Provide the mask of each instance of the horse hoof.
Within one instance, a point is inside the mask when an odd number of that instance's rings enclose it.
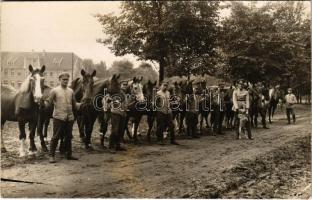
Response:
[[[5,147],[2,147],[1,149],[1,153],[6,153],[7,151]]]

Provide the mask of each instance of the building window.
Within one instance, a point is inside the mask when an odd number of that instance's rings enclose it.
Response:
[[[59,62],[57,58],[54,58],[53,60],[53,64],[58,64]]]
[[[17,72],[17,75],[20,76],[23,74],[21,72]]]
[[[21,86],[22,82],[20,81],[17,82],[19,89]]]
[[[50,72],[50,76],[52,77],[53,76],[53,72]]]
[[[15,87],[15,85],[14,81],[11,81],[11,86]]]
[[[14,62],[12,61],[8,61],[7,64],[9,66],[13,66],[14,64]]]
[[[50,86],[53,87],[54,87],[54,82],[52,81],[50,81]]]
[[[8,80],[4,80],[3,83],[4,84],[8,84]]]
[[[7,76],[8,74],[8,69],[4,69],[4,75]]]
[[[11,69],[11,76],[14,76],[14,71],[15,70]]]

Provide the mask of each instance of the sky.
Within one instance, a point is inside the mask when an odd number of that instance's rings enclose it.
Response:
[[[90,58],[96,63],[103,61],[110,67],[114,61],[118,60],[127,59],[134,63],[135,68],[141,63],[133,56],[129,55],[122,57],[117,57],[105,46],[96,42],[96,38],[103,38],[104,34],[101,25],[92,15],[98,13],[102,14],[113,13],[117,14],[121,11],[119,10],[120,2],[113,1],[107,2],[77,2],[72,1],[68,2],[3,2],[1,5],[1,38],[0,45],[1,51],[18,51],[31,52],[32,50],[38,52],[42,51],[51,52],[73,52],[83,59]],[[229,11],[224,11],[223,15],[227,15]]]

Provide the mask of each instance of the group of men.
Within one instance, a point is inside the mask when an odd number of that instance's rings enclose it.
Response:
[[[81,104],[76,102],[73,91],[68,85],[70,75],[66,72],[59,74],[60,85],[52,89],[48,100],[44,102],[46,106],[54,105],[53,118],[53,135],[50,144],[50,163],[55,163],[55,152],[60,138],[65,138],[64,145],[65,155],[68,160],[77,160],[77,158],[72,155],[72,147],[71,143],[72,137],[72,131],[74,120],[74,111],[79,109]],[[105,100],[109,100],[111,106],[104,108],[105,117],[110,119],[113,123],[111,123],[111,133],[109,141],[109,149],[113,152],[126,150],[121,144],[122,139],[126,122],[127,108],[134,102],[128,102],[126,95],[127,82],[121,81],[121,91],[117,99],[112,98],[108,98]],[[163,81],[157,93],[157,95],[161,97],[162,101],[156,112],[157,131],[156,132],[157,139],[160,144],[164,144],[164,132],[168,131],[170,135],[170,144],[179,145],[176,140],[175,135],[175,128],[173,120],[172,110],[170,106],[170,101],[169,82]],[[232,96],[226,100],[234,101],[232,109],[237,117],[239,112],[242,111],[248,114],[250,107],[250,94],[249,85],[242,80],[239,80],[233,89]],[[224,95],[222,95],[224,86],[221,83],[217,89],[217,100],[215,100],[213,117],[214,117],[213,129],[219,133],[222,131],[222,124],[224,116],[224,110],[219,108],[221,104],[223,107]],[[290,124],[290,116],[291,114],[295,123],[295,114],[293,108],[293,104],[296,103],[296,98],[290,87],[285,98],[287,118]],[[190,114],[186,115],[187,121],[193,118],[197,118],[197,115],[192,115],[193,108],[190,109]],[[193,136],[196,137],[196,127],[193,127]],[[248,133],[248,138],[253,140],[251,133]],[[118,106],[114,106],[114,104],[118,104]],[[159,105],[160,102],[155,102]]]

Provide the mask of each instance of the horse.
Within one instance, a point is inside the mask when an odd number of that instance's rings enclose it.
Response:
[[[128,84],[126,89],[126,93],[128,97],[128,109],[126,117],[126,125],[125,130],[129,138],[133,139],[136,144],[138,143],[137,132],[139,124],[143,115],[146,114],[147,110],[146,104],[147,104],[146,98],[144,97],[143,90],[143,86],[141,83],[143,77],[138,78],[134,77],[131,81],[128,81]],[[132,136],[130,133],[128,129],[128,123],[130,119],[132,126]]]
[[[279,89],[279,86],[275,86],[277,87],[271,87],[269,90],[269,98],[270,98],[268,107],[269,123],[272,123],[272,120],[275,113],[275,111],[279,103],[282,102],[283,96],[282,97],[282,93]]]
[[[83,82],[82,80],[74,82],[72,86],[75,96],[76,100],[83,102],[80,109],[79,113],[77,115],[77,122],[79,129],[79,133],[81,141],[85,144],[85,150],[92,150],[91,142],[91,138],[94,124],[97,118],[98,119],[102,128],[107,122],[101,121],[101,116],[103,116],[103,105],[102,101],[104,96],[108,94],[112,95],[120,93],[120,85],[119,81],[120,75],[114,75],[110,78],[106,79],[99,79],[92,82],[92,88],[89,95],[83,95]],[[95,74],[95,71],[94,74],[91,74],[92,78]],[[104,138],[105,133],[103,133]]]
[[[26,139],[25,124],[28,123],[30,132],[29,134],[30,144],[30,149],[29,147],[30,154],[34,154],[37,150],[34,139],[38,120],[38,114],[39,108],[41,101],[44,82],[43,74],[45,70],[45,64],[39,69],[35,69],[29,64],[29,74],[20,87],[19,91],[13,90],[12,88],[1,86],[2,90],[1,95],[1,129],[3,130],[4,125],[6,121],[13,121],[18,122],[19,131],[20,149],[19,156],[23,158],[26,154],[25,146],[26,148]],[[40,137],[41,145],[42,149],[47,149],[42,134]],[[1,134],[2,147],[2,151],[6,151],[5,150],[3,139]]]
[[[226,128],[230,129],[234,129],[233,122],[235,116],[235,112],[233,110],[233,94],[234,90],[232,86],[228,87],[230,88],[226,88],[225,97],[224,95],[225,111],[225,117]]]
[[[143,93],[147,101],[147,113],[146,111],[148,127],[147,136],[147,141],[150,142],[151,142],[151,133],[155,119],[155,113],[154,108],[155,104],[154,99],[155,101],[156,89],[157,81],[153,82],[149,81],[143,85]]]

